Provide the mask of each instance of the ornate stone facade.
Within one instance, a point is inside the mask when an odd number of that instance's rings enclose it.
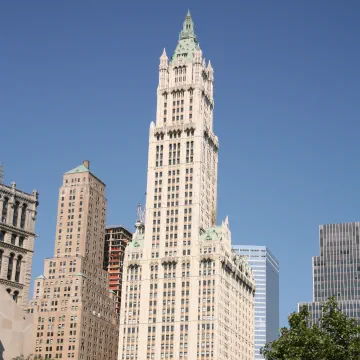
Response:
[[[213,90],[214,72],[210,62],[206,63],[194,32],[194,25],[189,12],[185,20],[176,49],[170,61],[164,51],[160,59],[156,123],[150,124],[145,221],[138,219],[134,238],[125,251],[121,313],[120,320],[119,360],[174,359],[254,360],[254,298],[255,288],[253,276],[245,260],[231,251],[231,236],[227,219],[220,226],[216,226],[218,151],[218,140],[213,131]]]
[[[90,172],[88,160],[81,165],[64,174],[63,181],[59,194],[58,212],[54,253],[54,257],[45,260],[44,275],[40,276],[35,280],[34,289],[34,295],[30,305],[30,310],[34,315],[33,354],[49,358],[73,359],[82,360],[117,360],[118,324],[118,318],[115,312],[115,298],[109,291],[109,280],[107,271],[103,270],[106,211],[105,184]]]
[[[26,193],[17,189],[14,181],[10,187],[0,183],[0,285],[11,295],[21,308],[26,309],[28,304],[29,291],[31,280],[32,262],[34,249],[35,229],[35,223],[38,203],[38,193],[35,189],[32,194]]]

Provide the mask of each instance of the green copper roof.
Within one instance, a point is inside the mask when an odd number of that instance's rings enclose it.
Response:
[[[65,173],[66,174],[82,173],[86,172],[90,172],[90,170],[83,164],[82,164],[77,167]]]
[[[35,278],[37,279],[47,279],[43,276],[45,275],[41,275],[37,277]]]
[[[194,32],[194,23],[191,17],[190,11],[188,11],[185,20],[183,24],[183,29],[180,33],[179,40],[176,48],[171,58],[171,62],[172,61],[180,57],[186,60],[192,60],[198,42],[196,36]]]
[[[84,160],[84,162],[80,165],[73,169],[65,173],[65,175],[68,174],[86,173],[89,173],[102,183],[105,185],[91,170],[90,172],[89,166],[89,162],[88,160]]]
[[[74,276],[80,276],[86,278],[88,278],[81,272],[79,272],[73,275]]]
[[[129,247],[132,248],[138,249],[139,248],[143,248],[144,246],[144,241],[145,235],[144,231],[145,231],[143,222],[141,221],[137,221],[135,225],[136,229],[136,231],[134,235],[133,236],[132,240],[129,244]]]
[[[143,248],[144,246],[144,234],[135,234],[135,235],[132,240],[129,244],[130,247],[133,248]]]
[[[217,226],[215,227],[211,227],[207,229],[201,234],[200,239],[204,241],[209,240],[220,240],[222,236],[222,228],[221,226]]]

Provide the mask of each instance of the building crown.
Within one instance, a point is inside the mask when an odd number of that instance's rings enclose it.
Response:
[[[189,9],[188,11],[185,20],[183,24],[183,29],[180,33],[179,40],[184,39],[192,38],[196,38],[196,36],[194,32],[194,23],[191,16],[190,11]]]
[[[185,19],[181,33],[180,31],[179,40],[177,46],[172,56],[171,61],[175,61],[180,58],[184,60],[192,60],[194,53],[196,50],[196,46],[198,42],[196,36],[194,32],[194,23],[191,16],[189,9]]]

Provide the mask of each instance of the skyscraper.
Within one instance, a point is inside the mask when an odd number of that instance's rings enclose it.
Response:
[[[254,355],[254,280],[245,260],[231,251],[231,235],[227,218],[220,226],[216,226],[218,140],[213,131],[213,91],[214,71],[209,61],[207,65],[194,32],[194,25],[189,11],[185,19],[178,43],[169,62],[165,49],[160,58],[156,121],[150,124],[145,220],[140,218],[136,223],[136,232],[125,252],[120,328],[119,359],[233,359],[252,360]]]
[[[240,255],[247,257],[250,266],[254,275],[256,288],[255,301],[255,351],[254,360],[265,359],[260,353],[260,349],[267,343],[278,338],[279,324],[279,262],[266,246],[234,245],[234,250]]]
[[[114,226],[107,226],[106,228],[104,256],[104,268],[109,274],[109,289],[114,292],[114,296],[116,297],[116,311],[119,315],[120,311],[121,299],[122,279],[123,271],[124,255],[125,249],[128,243],[132,238],[132,233],[123,226],[121,225],[116,225]]]
[[[300,303],[298,308],[307,305],[310,311],[312,323],[317,323],[321,316],[322,304],[330,297],[335,296],[342,311],[350,317],[360,319],[360,245],[359,234],[360,222],[353,222],[348,223],[321,225],[319,229],[319,235],[320,255],[312,257],[313,281],[313,301]]]
[[[81,165],[64,174],[62,185],[59,192],[58,211],[54,252],[54,257],[45,259],[44,274],[36,278],[34,286],[34,297],[30,304],[30,310],[34,315],[35,327],[33,343],[33,354],[48,358],[53,358],[91,360],[117,360],[118,321],[115,309],[115,297],[109,293],[109,280],[107,271],[103,270],[106,211],[105,184],[90,171],[88,161],[84,161]]]
[[[14,181],[9,187],[0,183],[0,213],[1,217],[0,226],[0,286],[4,287],[22,309],[26,309],[28,304],[31,279],[33,252],[34,254],[35,224],[38,203],[38,193],[35,189],[31,194],[22,191],[16,188],[16,184]]]

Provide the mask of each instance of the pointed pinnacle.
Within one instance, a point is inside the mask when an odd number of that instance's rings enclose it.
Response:
[[[163,52],[161,56],[162,57],[166,57],[167,59],[167,56],[165,48],[164,48]]]
[[[190,10],[188,7],[188,11],[186,16],[189,17],[191,17]]]

